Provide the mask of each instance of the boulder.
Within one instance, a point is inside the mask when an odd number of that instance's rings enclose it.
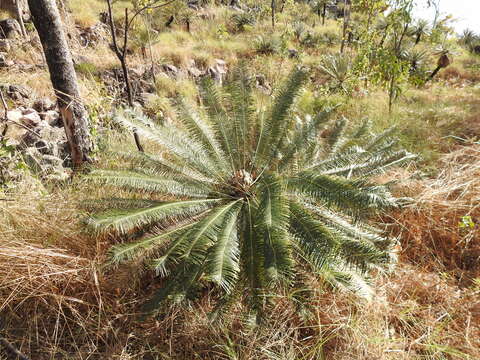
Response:
[[[51,126],[54,127],[63,127],[63,122],[58,112],[54,110],[48,110],[48,111],[40,113],[39,114],[41,118]]]
[[[216,59],[215,61],[215,65],[208,68],[207,72],[214,80],[217,84],[221,85],[227,72],[227,66],[225,61],[220,59]]]
[[[63,161],[61,158],[40,152],[38,148],[34,147],[29,147],[23,150],[23,157],[30,169],[44,179],[49,180],[53,180],[60,181],[68,179],[69,175],[69,171],[63,167]]]
[[[198,67],[197,67],[194,59],[190,59],[187,66],[187,71],[190,76],[194,78],[197,78],[204,74],[203,73]]]
[[[25,135],[22,140],[22,144],[26,147],[34,147],[38,149],[42,149],[42,153],[54,156],[62,159],[62,161],[67,160],[68,156],[68,151],[67,153],[68,146],[66,136],[63,128],[55,127],[50,126],[47,122],[43,120],[33,130]]]
[[[176,66],[169,64],[166,64],[162,65],[162,67],[166,74],[172,77],[177,77],[177,76],[179,72],[178,68]]]
[[[42,113],[55,109],[56,105],[56,103],[50,99],[48,98],[41,98],[43,99],[39,99],[35,100],[32,106],[37,112]]]
[[[0,52],[6,53],[10,52],[11,49],[10,42],[8,39],[0,39]]]
[[[1,20],[0,23],[0,38],[5,39],[11,39],[21,35],[21,30],[20,25],[17,20],[13,19],[9,19]]]
[[[31,97],[32,90],[20,85],[9,85],[6,92],[7,96],[13,100],[17,101],[21,101],[25,99],[29,99],[30,95]]]
[[[19,119],[22,124],[29,128],[34,128],[39,125],[42,119],[41,118],[39,114],[36,110],[29,108],[22,110],[22,117]]]

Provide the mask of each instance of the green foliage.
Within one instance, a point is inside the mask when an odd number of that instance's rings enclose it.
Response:
[[[253,13],[247,12],[241,12],[243,13],[238,13],[233,15],[231,18],[235,31],[240,32],[244,31],[256,24],[256,19]]]
[[[281,39],[275,36],[258,36],[254,43],[255,50],[258,54],[267,55],[271,55],[279,53],[284,49],[284,45]]]
[[[339,54],[331,55],[325,56],[319,68],[324,72],[330,77],[331,81],[330,89],[334,91],[340,90],[346,93],[350,93],[350,87],[348,83],[353,77],[352,68],[352,63],[349,55]]]
[[[281,285],[289,284],[302,264],[334,286],[344,287],[368,294],[364,276],[371,268],[381,268],[390,262],[390,241],[368,223],[369,216],[398,205],[386,186],[373,183],[370,178],[412,158],[410,154],[395,149],[389,132],[376,136],[368,136],[368,122],[349,130],[347,119],[329,122],[331,108],[301,119],[293,115],[296,100],[307,78],[307,73],[300,69],[294,71],[267,109],[257,109],[251,81],[242,67],[227,87],[222,89],[206,79],[201,86],[202,109],[179,100],[177,104],[177,124],[159,125],[139,113],[126,111],[117,118],[119,122],[160,146],[158,154],[128,153],[120,154],[132,166],[115,170],[96,170],[88,176],[91,181],[132,191],[133,198],[121,200],[124,205],[87,219],[88,227],[94,232],[125,234],[138,240],[113,246],[110,252],[110,263],[115,264],[132,261],[146,263],[160,275],[167,278],[166,284],[148,303],[146,309],[154,311],[164,299],[180,300],[191,296],[200,285],[215,284],[226,299],[240,292],[246,294],[251,308],[258,313],[263,308],[263,295]]]
[[[98,70],[96,66],[92,63],[88,62],[82,62],[74,64],[74,67],[77,73],[84,75],[89,76],[97,74]]]

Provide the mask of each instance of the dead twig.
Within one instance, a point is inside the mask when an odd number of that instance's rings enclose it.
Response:
[[[4,110],[4,115],[3,119],[5,123],[5,126],[2,132],[0,139],[0,141],[3,140],[8,130],[8,106],[5,100],[3,93],[3,92],[0,88],[0,96],[1,100]]]

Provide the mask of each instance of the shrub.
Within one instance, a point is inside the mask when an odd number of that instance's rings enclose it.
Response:
[[[279,53],[282,49],[282,41],[277,37],[273,37],[275,36],[270,37],[258,36],[254,44],[255,50],[258,54],[269,55],[275,54]]]
[[[233,15],[231,18],[235,31],[240,32],[244,31],[250,26],[256,25],[255,24],[256,20],[254,15],[250,13],[246,12],[242,12],[244,13],[238,13]]]
[[[138,240],[117,245],[111,249],[111,264],[130,262],[137,264],[144,262],[166,279],[166,283],[147,304],[146,310],[154,310],[165,299],[179,300],[194,297],[200,288],[215,285],[225,301],[238,299],[238,294],[248,294],[249,305],[258,314],[262,309],[266,294],[293,281],[295,274],[305,267],[331,284],[349,288],[368,294],[364,276],[370,269],[382,267],[390,262],[390,241],[368,223],[369,216],[385,209],[397,206],[397,202],[385,186],[372,183],[372,177],[412,157],[409,153],[393,151],[393,143],[387,133],[374,137],[365,136],[368,128],[366,124],[347,132],[347,121],[343,119],[327,125],[331,111],[327,109],[314,116],[301,120],[291,115],[296,99],[308,75],[302,70],[294,71],[267,110],[254,108],[253,85],[241,69],[234,80],[224,92],[206,79],[200,91],[205,112],[179,100],[177,124],[160,126],[142,115],[130,112],[119,118],[120,122],[140,135],[158,144],[164,151],[157,154],[127,153],[121,155],[132,162],[132,168],[94,171],[89,177],[95,182],[134,191],[132,198],[106,200],[117,206],[109,212],[93,216],[87,222],[90,229],[98,233],[124,234]]]

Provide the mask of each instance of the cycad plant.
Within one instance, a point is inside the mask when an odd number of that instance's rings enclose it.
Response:
[[[161,150],[155,154],[139,153],[124,153],[120,155],[132,165],[123,170],[95,170],[89,177],[96,182],[133,191],[132,199],[115,200],[124,207],[88,218],[88,226],[96,232],[124,234],[137,240],[113,246],[111,250],[111,263],[133,262],[148,265],[166,280],[162,287],[148,303],[147,309],[153,310],[165,299],[177,300],[192,296],[199,287],[213,285],[224,298],[246,299],[253,310],[260,310],[266,293],[293,282],[297,273],[307,268],[330,283],[361,291],[366,289],[363,275],[373,268],[380,268],[390,261],[390,241],[382,236],[381,232],[367,223],[371,215],[398,205],[386,187],[372,182],[372,177],[411,158],[409,153],[394,150],[394,144],[387,132],[375,137],[368,136],[366,124],[347,132],[347,120],[341,119],[328,126],[329,110],[304,119],[294,116],[295,100],[307,78],[306,72],[300,69],[293,72],[267,109],[255,107],[255,93],[250,77],[238,73],[229,85],[221,90],[208,80],[201,85],[201,108],[179,101],[177,123],[161,126],[139,114],[125,113],[118,121],[160,146]]]
[[[331,86],[332,90],[341,90],[346,93],[350,92],[347,85],[348,80],[352,78],[352,64],[351,60],[349,56],[344,54],[326,55],[325,57],[320,65],[320,69],[328,75],[332,81]]]
[[[411,36],[415,37],[415,45],[419,44],[422,38],[422,36],[428,36],[430,33],[430,28],[429,21],[428,21],[424,19],[419,19],[416,23],[410,30],[409,32]]]

